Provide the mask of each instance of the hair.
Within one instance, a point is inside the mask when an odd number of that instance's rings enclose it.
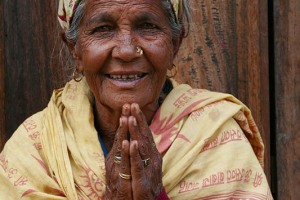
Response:
[[[177,20],[171,3],[170,0],[162,0],[163,7],[165,8],[171,29],[173,39],[176,38],[185,37],[188,35],[189,31],[190,18],[191,18],[190,12],[189,5],[186,0],[182,0],[182,8],[183,6],[182,12],[182,16]],[[79,4],[73,16],[72,22],[69,29],[66,32],[66,39],[71,43],[75,44],[77,43],[79,30],[80,23],[84,15],[86,6],[85,0],[82,0]]]

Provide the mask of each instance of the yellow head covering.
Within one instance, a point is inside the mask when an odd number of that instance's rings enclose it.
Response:
[[[82,0],[60,0],[59,2],[58,15],[58,19],[61,26],[64,30],[68,30],[70,26],[71,22],[72,24],[73,15],[75,12],[77,7],[81,1]],[[173,5],[174,11],[178,20],[178,16],[180,12],[181,2],[181,0],[170,0],[171,4]]]

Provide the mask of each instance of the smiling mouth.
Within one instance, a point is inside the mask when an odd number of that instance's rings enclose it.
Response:
[[[113,80],[120,81],[133,81],[138,80],[144,77],[145,76],[147,75],[145,74],[133,74],[131,75],[108,75],[109,78]]]

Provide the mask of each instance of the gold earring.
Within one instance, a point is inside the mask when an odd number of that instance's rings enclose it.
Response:
[[[136,47],[137,51],[135,51],[141,55],[143,55],[143,49],[142,51],[141,47],[138,46]]]
[[[167,78],[174,78],[177,74],[178,70],[177,72],[177,67],[174,63],[172,66],[172,69],[167,71],[169,71],[170,71],[171,74],[169,76],[168,72],[167,73],[166,77],[167,75]]]
[[[72,76],[74,81],[79,82],[82,80],[84,76],[83,72],[78,72],[78,71],[77,67],[76,67],[73,72]]]

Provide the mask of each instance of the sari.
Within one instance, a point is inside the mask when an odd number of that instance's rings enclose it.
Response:
[[[163,157],[163,185],[170,199],[273,199],[263,169],[263,163],[264,149],[261,137],[248,108],[231,95],[213,92],[201,89],[194,89],[185,84],[178,84],[172,79],[173,89],[166,98],[154,116],[150,126],[157,148]],[[30,117],[22,123],[5,146],[0,155],[0,199],[50,199],[54,200],[73,199],[103,199],[106,187],[105,173],[105,158],[98,139],[98,134],[94,126],[93,106],[94,98],[84,78],[81,82],[70,81],[64,88],[54,91],[48,106],[42,111]]]

